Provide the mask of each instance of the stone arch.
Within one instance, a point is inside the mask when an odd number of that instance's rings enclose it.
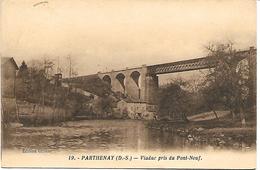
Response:
[[[110,85],[111,85],[111,79],[109,75],[105,75],[102,79],[103,81]]]
[[[133,80],[139,89],[141,86],[141,77],[140,79],[141,75],[138,71],[133,71],[130,76]]]
[[[125,75],[121,73],[120,73],[116,75],[116,78],[120,83],[124,90],[125,90]]]
[[[138,89],[137,88],[138,92],[138,99],[142,98],[141,97],[141,76],[140,72],[137,71],[133,71],[130,75],[131,79],[132,78],[136,85]]]

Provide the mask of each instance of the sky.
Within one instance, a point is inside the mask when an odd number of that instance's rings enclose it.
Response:
[[[121,69],[128,67],[140,66],[144,64],[149,65],[170,62],[206,56],[207,52],[204,47],[209,43],[224,43],[228,41],[234,42],[237,49],[249,49],[250,46],[256,46],[256,0],[142,0],[49,0],[45,1],[41,0],[0,0],[1,4],[0,41],[0,52],[1,56],[5,56],[14,57],[18,64],[23,60],[28,61],[45,57],[53,59],[59,67],[64,67],[62,72],[67,72],[68,60],[69,55],[72,59],[73,66],[79,75],[84,75],[96,73],[99,71],[107,71]]]

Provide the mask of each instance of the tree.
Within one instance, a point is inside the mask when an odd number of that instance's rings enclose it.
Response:
[[[28,77],[28,67],[26,63],[25,62],[24,60],[19,68],[18,73],[18,77]]]
[[[106,95],[102,97],[97,98],[99,99],[94,100],[93,107],[93,112],[99,117],[105,117],[109,116],[109,114],[113,113],[113,106],[115,102],[114,98],[111,96],[107,94],[108,95]]]
[[[45,76],[45,77],[49,79],[53,74],[54,67],[55,65],[53,61],[49,59],[47,59],[45,58],[43,62],[44,66],[43,64],[44,68],[43,68]]]
[[[159,109],[160,117],[163,118],[165,117],[172,120],[179,121],[177,120],[182,120],[186,121],[188,120],[186,116],[190,111],[189,107],[190,103],[190,94],[188,90],[184,90],[184,88],[187,84],[188,83],[180,79],[173,81],[160,89],[159,94]]]
[[[48,89],[50,78],[52,73],[51,72],[53,68],[54,64],[51,60],[47,59],[43,59],[45,60],[33,60],[29,62],[30,66],[28,67],[24,60],[19,68],[17,76],[17,80],[16,87],[17,85],[16,95],[18,99],[26,100],[30,102],[36,103],[40,103],[44,104],[46,102],[44,101],[46,94],[47,90],[51,90],[49,89]]]
[[[243,58],[237,51],[233,49],[233,43],[229,43],[227,44],[211,44],[205,48],[209,51],[208,60],[215,63],[215,67],[209,70],[209,74],[206,76],[206,80],[202,84],[202,94],[204,95],[204,99],[206,103],[214,112],[216,105],[221,104],[228,108],[232,114],[234,120],[239,116],[243,126],[245,124],[245,113],[244,113],[246,105],[246,100],[248,99],[248,95],[246,93],[248,77],[245,77],[244,73],[248,71],[248,68],[246,68],[246,65],[241,64],[239,68],[238,66]]]
[[[30,88],[29,75],[30,77],[29,72],[26,62],[25,64],[25,62],[24,60],[19,68],[17,75],[16,88],[16,95],[18,99],[25,99],[29,94]]]

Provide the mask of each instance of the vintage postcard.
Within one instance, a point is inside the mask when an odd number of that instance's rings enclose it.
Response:
[[[256,58],[257,54],[256,41],[256,0],[96,0],[0,0],[0,10],[1,102],[1,167],[40,168],[161,168],[252,169],[256,168]]]

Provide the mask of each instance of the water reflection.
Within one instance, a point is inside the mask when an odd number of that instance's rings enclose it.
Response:
[[[208,145],[197,145],[187,141],[187,138],[181,137],[171,132],[165,132],[158,130],[146,128],[144,122],[136,120],[82,120],[84,121],[69,122],[65,123],[61,126],[49,127],[20,127],[11,132],[9,138],[4,143],[6,148],[17,149],[23,149],[27,148],[38,149],[47,149],[50,151],[62,151],[66,150],[81,151],[93,150],[112,151],[134,151],[136,152],[145,150],[162,151],[168,151],[174,149],[200,149],[203,147],[208,147]]]

